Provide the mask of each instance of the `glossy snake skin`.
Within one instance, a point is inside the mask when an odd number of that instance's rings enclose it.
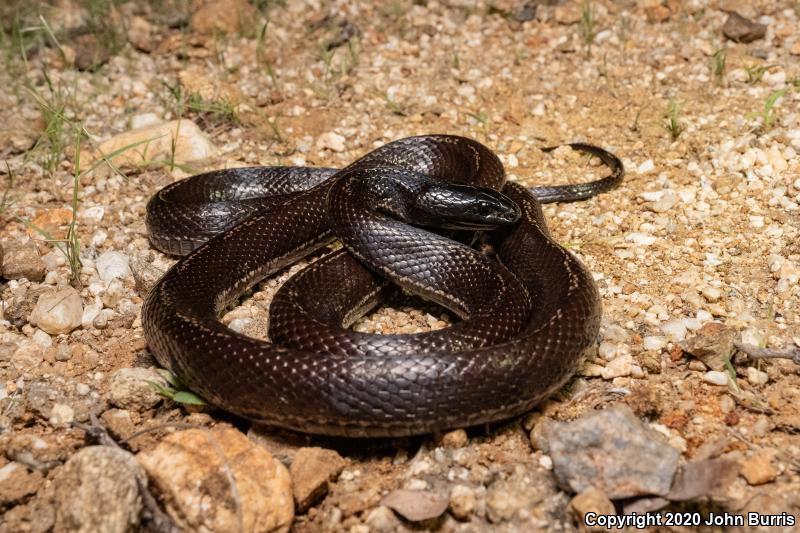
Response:
[[[596,340],[602,311],[593,278],[579,260],[551,239],[539,203],[582,199],[614,188],[623,178],[622,163],[609,152],[590,145],[570,145],[600,158],[613,171],[608,177],[585,184],[527,189],[506,180],[501,162],[487,147],[465,137],[430,135],[397,140],[371,152],[344,169],[260,167],[209,172],[164,187],[148,204],[147,223],[152,244],[169,254],[184,255],[148,293],[141,316],[147,342],[158,361],[211,403],[250,420],[317,434],[378,437],[420,434],[489,422],[522,413],[562,386]],[[447,329],[412,335],[366,335],[345,328],[379,301],[389,281],[446,307],[464,319]],[[257,282],[338,238],[345,246],[312,263],[280,288],[270,307],[269,342],[253,339],[226,328],[217,317],[226,304]],[[496,254],[496,260],[452,238],[464,234],[463,229],[489,229],[484,236]],[[426,227],[461,228],[460,232],[433,233]],[[480,192],[471,185],[503,192]]]

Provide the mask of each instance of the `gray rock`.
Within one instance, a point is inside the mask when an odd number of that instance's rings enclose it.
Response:
[[[664,442],[656,432],[643,424],[628,406],[619,405],[599,411],[593,411],[574,421],[565,423],[551,422],[539,433],[539,447],[551,456],[556,477],[564,488],[576,493],[582,492],[593,486],[603,492],[611,499],[627,498],[644,495],[665,495],[669,493],[674,475],[678,466],[679,452]]]
[[[123,368],[115,372],[111,378],[109,385],[109,398],[112,404],[121,408],[140,412],[151,408],[164,399],[149,382],[153,382],[166,387],[167,381],[153,368],[135,368]]]
[[[33,281],[43,281],[46,271],[46,267],[44,263],[41,259],[33,241],[29,241],[23,244],[5,244],[2,256],[2,276],[7,279],[20,279],[24,278]]]
[[[138,523],[142,504],[138,484],[146,484],[145,473],[132,454],[117,448],[102,446],[91,446],[82,449],[70,458],[54,477],[55,531],[124,533],[132,530]]]
[[[143,256],[135,256],[130,261],[130,267],[134,278],[136,291],[140,296],[144,297],[165,272],[156,267]]]
[[[100,255],[95,261],[95,266],[101,279],[107,284],[116,278],[123,279],[131,275],[131,270],[129,266],[129,259],[127,255],[118,251],[107,251]]]
[[[75,420],[83,422],[87,421],[92,414],[98,416],[106,408],[106,404],[97,393],[82,395],[78,393],[79,382],[70,379],[54,376],[31,382],[27,385],[23,399],[23,407],[48,422],[53,415],[53,408],[57,405],[65,405],[71,408]],[[61,406],[55,410],[57,415],[63,415],[65,410]]]
[[[83,313],[83,304],[79,294],[72,286],[56,291],[43,294],[39,297],[30,317],[30,321],[44,331],[54,335],[68,333],[80,326]]]
[[[729,39],[741,43],[748,43],[762,38],[766,35],[767,26],[750,20],[742,16],[735,12],[731,12],[728,17],[722,28],[723,35]]]

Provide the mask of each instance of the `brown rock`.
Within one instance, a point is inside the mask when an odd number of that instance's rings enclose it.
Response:
[[[474,511],[477,505],[477,498],[474,490],[466,485],[459,484],[454,486],[451,491],[449,504],[451,512],[456,519],[463,520],[467,520]]]
[[[606,515],[615,514],[615,509],[614,505],[608,497],[600,490],[594,487],[590,487],[575,496],[570,502],[570,507],[575,514],[579,524],[586,524],[585,518],[588,513],[592,512],[598,515]],[[605,529],[596,525],[595,527],[589,527],[589,531],[602,531]]]
[[[245,0],[212,0],[205,3],[196,10],[192,16],[190,22],[191,28],[198,33],[210,35],[217,33],[227,34],[232,33],[239,33],[252,29],[257,13],[256,8]]]
[[[451,448],[461,448],[465,446],[468,439],[466,431],[463,429],[456,429],[437,436],[436,440],[438,445]]]
[[[23,278],[33,281],[43,281],[46,270],[46,266],[41,259],[33,241],[29,241],[23,244],[8,244],[4,245],[4,251],[2,259],[2,277],[9,279],[19,279]]]
[[[735,480],[739,472],[739,465],[737,461],[725,458],[717,458],[715,459],[696,460],[683,465],[678,471],[674,479],[673,484],[667,499],[674,501],[687,501],[711,495],[717,491],[723,490]]]
[[[235,85],[224,82],[217,77],[208,74],[204,68],[194,66],[181,71],[178,75],[179,82],[185,94],[193,94],[197,95],[205,101],[216,102],[225,102],[235,107],[244,100],[244,96]]]
[[[790,54],[795,55],[800,55],[800,40],[797,40],[792,46],[790,50]]]
[[[670,18],[671,14],[670,10],[665,6],[659,4],[646,7],[644,11],[648,22],[651,23],[659,23],[667,21]]]
[[[766,33],[767,26],[750,20],[742,16],[735,12],[731,12],[728,17],[722,28],[723,35],[729,39],[741,43],[749,43],[764,37]]]
[[[43,475],[37,471],[30,471],[23,464],[16,462],[11,462],[0,468],[0,511],[6,507],[18,504],[22,500],[31,495],[36,493],[43,483],[44,479]]]
[[[33,433],[24,433],[18,432],[10,437],[5,448],[5,454],[10,460],[15,461],[35,470],[46,472],[62,463],[67,457],[69,450],[62,446],[57,440],[50,438],[46,440]]]
[[[126,29],[128,41],[138,50],[149,53],[155,49],[156,43],[154,39],[152,26],[145,18],[138,16],[133,16],[128,20]]]
[[[287,469],[265,450],[249,441],[242,433],[228,426],[221,426],[210,430],[195,429],[176,432],[163,439],[154,449],[139,453],[137,457],[164,501],[168,512],[181,528],[191,531],[238,531],[259,532],[288,531],[294,515],[291,482]],[[240,513],[241,523],[237,517],[237,509]]]
[[[560,24],[567,25],[577,24],[581,19],[581,11],[580,6],[576,1],[562,5],[556,6],[553,12],[553,16],[555,21]]]
[[[32,119],[18,112],[12,113],[5,113],[0,121],[0,157],[4,157],[24,152],[32,148],[44,127],[44,121],[40,118]]]
[[[680,343],[682,350],[691,354],[713,370],[720,371],[724,370],[734,348],[733,343],[736,332],[733,328],[717,322],[710,322],[702,326],[694,336]]]
[[[306,447],[298,450],[291,465],[290,470],[294,499],[298,512],[303,512],[327,494],[330,482],[336,479],[348,462],[335,451],[316,447]]]
[[[449,502],[448,498],[443,498],[432,492],[400,489],[392,492],[381,500],[381,504],[392,509],[408,520],[415,522],[426,520],[439,517],[447,509]]]
[[[779,473],[777,469],[771,462],[771,455],[766,453],[761,453],[745,460],[741,466],[741,474],[750,485],[759,485],[771,482],[775,480]]]
[[[87,71],[94,71],[107,62],[111,56],[111,51],[110,47],[103,43],[101,43],[96,35],[92,33],[86,33],[73,38],[72,45],[75,51],[75,57],[74,61],[76,69]]]

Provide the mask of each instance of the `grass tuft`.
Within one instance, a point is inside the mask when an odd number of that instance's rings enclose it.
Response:
[[[595,16],[593,8],[590,0],[583,0],[581,10],[581,17],[579,26],[581,37],[584,43],[587,59],[591,57],[592,46],[594,42],[597,33]]]
[[[668,108],[664,116],[664,121],[663,126],[669,132],[672,142],[676,141],[684,130],[680,122],[681,103],[674,97],[669,100]]]

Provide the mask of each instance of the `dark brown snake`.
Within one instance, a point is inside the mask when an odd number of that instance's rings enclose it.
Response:
[[[310,433],[346,436],[395,436],[420,434],[489,422],[521,414],[562,386],[595,343],[602,315],[598,293],[588,269],[550,237],[539,203],[584,199],[619,185],[624,173],[621,161],[606,150],[582,143],[569,146],[600,158],[613,173],[591,183],[528,189],[506,180],[498,157],[480,143],[463,137],[432,135],[397,140],[371,152],[344,169],[259,167],[208,172],[165,187],[147,205],[147,223],[152,244],[167,253],[184,256],[151,289],[143,305],[142,321],[147,342],[159,363],[173,371],[187,386],[217,406],[251,420]],[[345,329],[380,300],[387,281],[447,307],[463,319],[447,329],[411,335],[366,335]],[[217,317],[227,304],[257,282],[338,238],[345,247],[312,263],[280,287],[270,306],[269,342],[246,337],[224,326]],[[498,260],[452,238],[466,232],[441,235],[418,226],[484,230]]]

